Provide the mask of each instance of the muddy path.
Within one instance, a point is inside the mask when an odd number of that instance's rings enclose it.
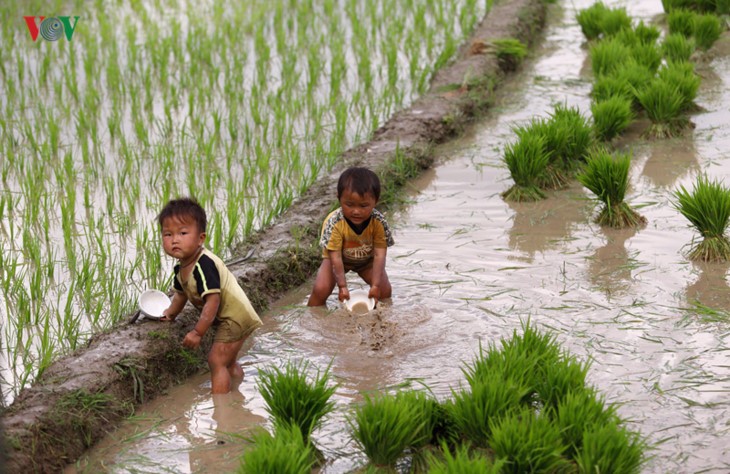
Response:
[[[322,369],[330,363],[339,387],[336,394],[337,410],[314,438],[328,461],[323,472],[349,472],[365,460],[350,440],[346,420],[348,410],[363,392],[407,384],[425,383],[442,399],[462,381],[461,367],[482,345],[510,335],[526,319],[555,332],[566,349],[593,364],[588,379],[613,402],[620,403],[619,413],[654,446],[644,473],[722,473],[730,471],[730,367],[728,363],[730,294],[727,282],[728,264],[692,264],[683,256],[695,235],[671,204],[673,192],[680,184],[690,188],[698,171],[722,178],[730,172],[730,84],[730,41],[726,35],[697,68],[704,81],[697,102],[704,110],[691,118],[697,127],[684,138],[649,142],[640,138],[641,123],[618,146],[634,153],[628,201],[648,219],[648,227],[639,231],[604,230],[591,222],[596,205],[579,185],[552,194],[543,203],[507,204],[499,196],[511,183],[501,159],[502,148],[513,139],[510,126],[548,112],[554,103],[565,102],[587,112],[591,80],[582,35],[574,19],[576,10],[592,5],[592,1],[561,2],[562,9],[553,9],[542,50],[501,93],[493,113],[466,131],[464,138],[435,149],[436,165],[412,184],[412,203],[391,217],[397,243],[389,252],[387,268],[395,288],[393,300],[365,317],[352,318],[331,299],[327,312],[303,307],[310,285],[305,284],[282,299],[265,315],[265,325],[241,361],[246,367],[246,378],[230,398],[216,401],[207,394],[208,380],[203,374],[138,412],[139,417],[105,440],[82,463],[66,472],[94,472],[100,465],[112,472],[195,472],[234,470],[245,441],[229,433],[244,433],[258,425],[269,426],[262,399],[256,389],[256,371],[292,360],[308,360]],[[659,0],[642,0],[627,6],[636,20],[656,21],[662,9]]]
[[[272,226],[264,230],[238,250],[243,257],[253,250],[253,258],[231,267],[257,308],[262,310],[289,290],[305,281],[318,266],[318,251],[314,245],[320,224],[333,202],[335,180],[344,167],[357,163],[382,171],[388,186],[401,186],[404,178],[390,169],[398,149],[415,170],[428,168],[434,161],[432,144],[443,142],[460,132],[474,117],[489,107],[493,88],[504,81],[506,75],[500,68],[493,53],[483,47],[472,48],[473,41],[483,45],[496,38],[515,37],[529,44],[540,35],[546,8],[541,0],[517,0],[496,5],[459,52],[455,61],[434,75],[430,92],[396,115],[374,134],[371,140],[344,153],[339,165],[309,190]],[[110,432],[138,406],[164,394],[163,405],[179,382],[198,372],[203,362],[202,352],[192,355],[181,350],[179,342],[194,322],[195,313],[185,311],[174,325],[164,326],[149,321],[120,327],[94,337],[85,348],[54,363],[0,415],[10,452],[9,467],[11,472],[57,472]],[[265,342],[263,348],[252,349],[251,354],[257,361],[270,351]],[[256,341],[266,341],[265,330]],[[188,401],[173,406],[175,412]],[[201,403],[210,408],[210,400],[204,399]],[[194,438],[198,428],[188,429]],[[284,355],[277,350],[278,360]]]

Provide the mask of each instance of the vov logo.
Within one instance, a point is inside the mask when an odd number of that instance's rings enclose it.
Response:
[[[37,40],[39,33],[46,41],[57,41],[65,34],[68,41],[71,41],[75,29],[80,16],[74,16],[74,22],[72,27],[70,20],[70,16],[47,17],[43,16],[24,16],[27,27],[33,41]]]

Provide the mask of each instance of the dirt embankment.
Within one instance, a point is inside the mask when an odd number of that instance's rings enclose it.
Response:
[[[494,90],[507,76],[508,65],[500,64],[493,52],[491,40],[512,37],[531,45],[542,29],[546,12],[544,0],[509,0],[496,5],[460,50],[455,61],[435,74],[429,92],[406,109],[397,113],[365,143],[345,152],[336,168],[320,180],[271,226],[237,250],[242,256],[253,250],[253,258],[230,267],[258,310],[262,309],[286,291],[308,279],[319,265],[319,251],[316,244],[319,225],[333,205],[337,177],[345,167],[356,164],[376,169],[383,179],[383,187],[389,193],[432,164],[431,147],[459,133],[468,121],[488,108]],[[133,413],[135,406],[158,395],[200,369],[211,341],[206,340],[202,351],[191,352],[182,349],[180,341],[194,323],[196,314],[188,309],[172,324],[148,322],[122,326],[93,338],[85,348],[56,362],[29,388],[23,391],[2,415],[5,442],[9,452],[5,470],[12,473],[57,472],[76,460],[93,442],[114,428],[122,418]]]

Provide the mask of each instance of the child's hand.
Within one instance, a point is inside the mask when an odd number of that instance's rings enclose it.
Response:
[[[338,296],[340,302],[351,299],[350,298],[350,296],[349,291],[347,287],[339,287]]]
[[[187,333],[182,343],[184,347],[192,349],[197,349],[200,345],[202,336],[194,329]]]
[[[377,285],[375,286],[371,286],[368,295],[369,298],[374,298],[376,302],[378,302],[380,298],[380,290],[378,286]]]
[[[174,321],[175,317],[168,313],[169,307],[168,310],[166,310],[164,311],[162,316],[159,321],[163,321],[170,322]]]

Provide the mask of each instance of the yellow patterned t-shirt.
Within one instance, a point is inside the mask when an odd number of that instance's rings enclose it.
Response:
[[[391,230],[383,214],[374,209],[366,227],[359,233],[352,228],[343,215],[342,209],[338,208],[327,216],[322,226],[320,245],[323,250],[323,258],[329,258],[328,251],[341,251],[344,265],[356,267],[366,263],[374,257],[374,248],[386,248],[394,244]]]

